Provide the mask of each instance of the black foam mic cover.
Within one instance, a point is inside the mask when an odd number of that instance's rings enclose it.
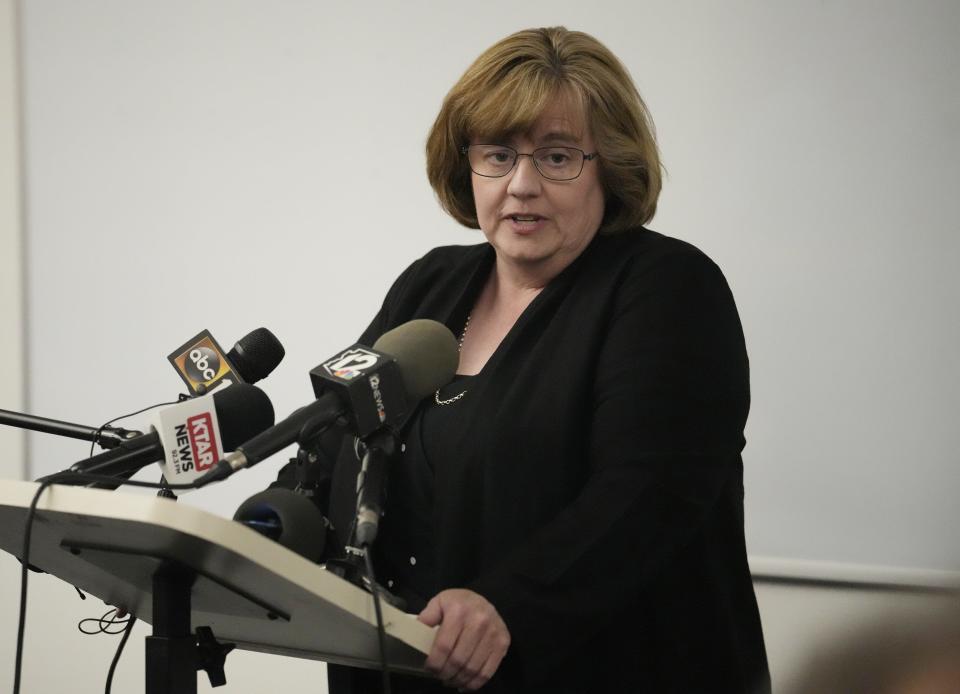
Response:
[[[264,327],[260,327],[241,338],[227,354],[228,359],[247,383],[255,383],[270,374],[285,356],[285,351],[281,343],[271,331]]]
[[[318,507],[306,496],[285,488],[272,488],[254,495],[241,504],[235,514],[234,519],[255,530],[302,556],[315,562],[319,562],[324,550],[328,523]]]

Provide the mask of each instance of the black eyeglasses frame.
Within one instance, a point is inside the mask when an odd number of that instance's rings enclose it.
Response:
[[[575,180],[582,174],[585,162],[593,160],[600,156],[598,151],[588,153],[579,148],[565,145],[550,145],[536,148],[531,153],[522,153],[512,147],[496,143],[475,143],[475,144],[461,146],[460,153],[467,156],[467,162],[472,172],[479,176],[487,178],[501,178],[512,172],[517,166],[521,156],[526,156],[530,157],[538,173],[546,180],[560,182]],[[581,167],[574,177],[559,179],[548,176],[541,170],[534,156],[539,151],[545,149],[554,149],[561,148],[580,152],[582,156]],[[496,175],[483,174],[474,170],[470,164],[469,155],[469,149],[474,146],[489,146],[500,147],[514,152],[515,156],[512,166],[502,174]]]

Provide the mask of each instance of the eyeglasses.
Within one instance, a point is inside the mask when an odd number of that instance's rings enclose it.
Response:
[[[557,146],[536,148],[532,153],[520,153],[508,146],[491,144],[477,144],[462,147],[461,152],[467,155],[471,170],[479,176],[496,178],[505,176],[512,170],[521,156],[530,156],[536,169],[544,178],[555,181],[567,181],[575,179],[581,174],[585,161],[589,161],[599,156],[599,152],[587,153],[577,148]]]

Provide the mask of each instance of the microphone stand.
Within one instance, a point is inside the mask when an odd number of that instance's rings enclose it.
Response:
[[[406,609],[406,603],[404,599],[391,593],[383,586],[372,584],[367,568],[366,557],[372,550],[377,534],[379,518],[383,513],[388,471],[400,449],[400,441],[398,435],[390,429],[382,429],[364,440],[364,451],[357,483],[358,492],[357,509],[357,518],[345,547],[345,556],[329,560],[325,564],[329,571],[372,593],[376,590],[384,600],[400,609]]]
[[[357,486],[358,491],[357,514],[357,522],[354,529],[355,545],[361,547],[371,547],[377,536],[379,520],[383,513],[388,471],[400,447],[397,435],[392,431],[385,429],[372,435],[364,442],[366,449],[363,456]]]
[[[153,630],[146,640],[146,694],[195,694],[197,690],[197,674],[200,670],[207,672],[212,688],[226,684],[224,665],[227,654],[234,648],[234,644],[218,642],[210,627],[198,627],[195,632],[191,628],[191,594],[196,572],[186,567],[162,559],[160,567],[152,576],[152,600]],[[78,472],[90,472],[115,476],[119,480],[127,479],[143,466],[137,459],[145,442],[136,440],[144,433],[117,427],[97,428],[0,409],[0,424],[92,442],[106,449],[124,448],[126,453],[105,464],[99,455],[77,463],[69,469]],[[95,483],[87,486],[114,489],[119,483],[115,485]],[[161,490],[157,495],[177,499],[170,490]]]
[[[65,437],[94,442],[103,448],[108,449],[116,448],[125,441],[140,436],[143,432],[116,427],[105,427],[99,428],[35,416],[8,410],[0,409],[0,424],[18,427],[23,429],[53,434]]]
[[[118,480],[116,484],[108,483],[91,483],[62,479],[58,484],[77,485],[110,490],[115,489],[145,466],[143,462],[143,449],[154,443],[144,438],[143,432],[110,426],[96,428],[4,410],[0,410],[0,423],[37,431],[83,440],[92,441],[104,448],[114,450],[120,448],[121,452],[104,452],[77,462],[62,472],[75,472],[96,474],[114,477]],[[158,496],[176,500],[174,493],[168,489],[160,489]],[[189,395],[179,394],[178,402],[190,399]],[[165,484],[165,478],[161,476],[161,484]]]

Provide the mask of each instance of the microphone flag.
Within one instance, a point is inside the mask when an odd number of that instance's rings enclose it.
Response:
[[[189,483],[203,474],[224,456],[217,412],[212,393],[208,395],[187,400],[172,407],[163,408],[154,413],[153,425],[164,453],[164,460],[160,463],[165,479],[172,484]]]
[[[238,382],[245,382],[237,370],[227,357],[227,353],[221,347],[209,331],[205,329],[189,340],[167,357],[170,362],[193,395],[202,395],[222,386],[226,386]]]

